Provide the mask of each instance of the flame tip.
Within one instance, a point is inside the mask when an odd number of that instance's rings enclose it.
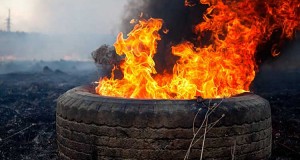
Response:
[[[142,19],[144,13],[142,11],[140,15],[141,20],[131,20],[135,25],[132,31],[124,38],[123,33],[119,33],[115,45],[116,51],[118,55],[126,55],[125,62],[120,66],[120,70],[124,73],[124,78],[119,80],[104,78],[97,87],[97,94],[125,97],[138,98],[191,99],[197,94],[204,98],[224,98],[239,94],[249,90],[251,82],[253,81],[258,67],[255,60],[256,50],[259,45],[267,42],[272,36],[274,32],[282,31],[280,38],[285,39],[290,39],[295,37],[296,30],[300,30],[300,18],[296,15],[299,11],[300,2],[291,0],[267,0],[265,1],[257,0],[224,1],[220,0],[199,0],[198,2],[209,6],[203,16],[204,21],[194,27],[194,31],[197,36],[197,44],[187,41],[171,46],[172,55],[179,57],[173,68],[173,74],[164,73],[158,74],[155,68],[155,62],[153,59],[157,51],[158,41],[161,41],[161,30],[165,35],[170,31],[166,29],[162,30],[163,20],[158,18]],[[276,44],[272,49],[272,56],[280,56],[279,50],[280,46]],[[198,5],[189,0],[185,0],[185,6],[191,6]],[[206,39],[207,35],[209,37],[205,44],[201,46],[201,41]]]

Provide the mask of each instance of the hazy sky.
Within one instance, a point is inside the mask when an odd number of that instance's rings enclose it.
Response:
[[[71,33],[76,33],[85,34],[90,33],[109,34],[118,32],[120,23],[120,18],[124,10],[124,6],[128,0],[0,0],[0,29],[6,29],[6,20],[9,8],[11,9],[12,27],[12,31],[40,32],[45,33],[62,33],[66,34]]]

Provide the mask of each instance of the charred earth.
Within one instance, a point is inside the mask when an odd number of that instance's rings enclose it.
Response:
[[[17,159],[15,160],[28,159],[57,159],[55,125],[55,109],[57,97],[73,87],[84,84],[88,84],[95,80],[97,73],[90,73],[96,71],[91,69],[86,70],[81,68],[88,68],[85,62],[76,62],[58,61],[56,62],[40,62],[34,63],[30,62],[13,62],[2,64],[1,68],[10,69],[14,71],[18,68],[24,69],[27,68],[26,71],[20,72],[0,74],[0,159],[6,160]],[[91,62],[91,66],[95,66]]]
[[[55,110],[57,98],[68,90],[77,86],[89,84],[97,79],[98,74],[92,62],[88,62],[93,66],[81,72],[78,68],[87,68],[86,63],[64,62],[53,62],[55,65],[51,65],[51,63],[41,62],[35,67],[35,71],[28,70],[20,72],[13,71],[13,73],[2,73],[0,76],[0,111],[1,115],[0,120],[0,159],[57,159],[57,151],[55,123]],[[300,86],[300,70],[295,69],[279,70],[276,68],[264,67],[258,74],[252,86],[252,90],[257,94],[269,100],[272,110],[272,129],[273,127],[272,159],[299,159],[300,147],[300,112],[299,108]],[[57,63],[67,65],[60,68],[54,68]],[[0,67],[13,68],[14,64],[4,65]]]

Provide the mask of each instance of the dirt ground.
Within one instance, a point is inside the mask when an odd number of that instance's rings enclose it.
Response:
[[[39,72],[28,72],[4,74],[0,75],[0,159],[7,160],[14,159],[18,160],[23,159],[43,159],[45,160],[57,158],[57,152],[55,128],[55,115],[56,99],[62,94],[73,87],[85,84],[89,84],[97,79],[98,75],[95,71],[75,73],[66,73],[59,70],[54,71],[49,68],[45,68]],[[295,70],[291,71],[280,71],[266,70],[259,73],[252,87],[253,92],[269,100],[272,108],[273,132],[273,152],[272,159],[281,160],[287,160],[300,159],[300,78],[300,71]]]

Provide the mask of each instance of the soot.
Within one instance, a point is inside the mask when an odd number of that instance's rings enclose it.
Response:
[[[129,0],[125,10],[126,10],[125,16],[122,21],[122,29],[124,33],[128,33],[133,29],[133,25],[129,23],[131,19],[140,19],[141,12],[143,14],[143,18],[147,19],[150,18],[160,18],[164,20],[164,28],[169,30],[168,34],[161,33],[162,40],[158,42],[158,53],[155,55],[154,60],[156,64],[156,68],[158,73],[162,73],[163,71],[172,72],[173,67],[177,59],[171,52],[171,46],[178,44],[181,42],[186,41],[195,42],[195,46],[196,44],[197,35],[193,31],[194,26],[202,21],[203,21],[203,15],[207,7],[206,5],[199,5],[198,0],[194,0],[196,5],[192,7],[186,7],[184,4],[186,0],[178,0],[174,1],[166,0]]]
[[[171,46],[178,44],[184,41],[188,41],[192,42],[195,46],[199,46],[204,45],[209,41],[208,37],[205,43],[205,35],[202,39],[204,41],[200,42],[197,41],[197,36],[194,32],[194,27],[198,24],[203,21],[203,16],[208,6],[199,3],[199,0],[189,0],[189,2],[194,5],[190,7],[185,6],[185,0],[178,0],[174,1],[166,0],[129,0],[125,10],[124,16],[122,20],[122,31],[125,33],[129,33],[132,29],[134,25],[129,23],[131,19],[137,19],[160,18],[164,20],[164,28],[169,30],[168,34],[161,33],[162,39],[158,42],[158,46],[157,53],[154,58],[156,65],[157,72],[161,73],[165,71],[171,73],[175,63],[178,58],[171,53]],[[287,46],[290,46],[290,41],[286,39],[282,40],[280,36],[283,31],[279,30],[274,32],[270,39],[266,42],[259,45],[255,56],[256,60],[259,65],[267,61],[267,62],[272,61],[278,59],[271,56],[274,49],[278,52],[281,52],[286,49]],[[263,13],[266,8],[262,8],[258,9]],[[143,16],[141,18],[141,12]]]

